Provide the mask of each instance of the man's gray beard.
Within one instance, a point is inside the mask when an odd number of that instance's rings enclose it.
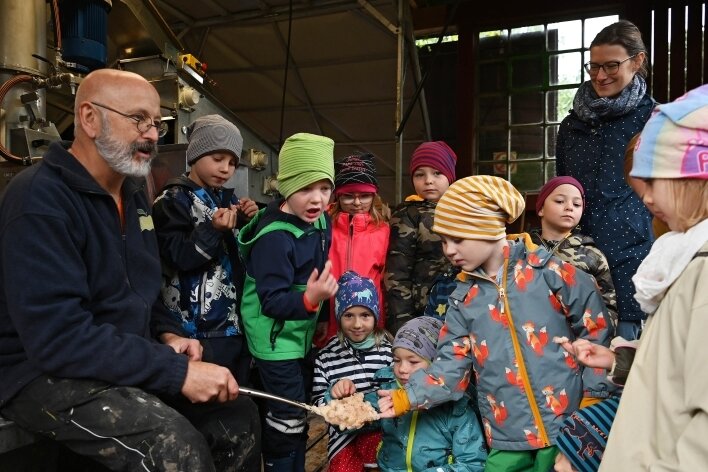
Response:
[[[101,134],[95,138],[94,142],[98,152],[106,161],[111,169],[120,174],[133,177],[145,177],[149,174],[152,161],[157,153],[156,144],[152,142],[138,143],[140,142],[124,143],[111,137],[111,130],[106,116],[102,115],[102,123]],[[138,150],[151,153],[149,160],[137,160],[132,157]]]

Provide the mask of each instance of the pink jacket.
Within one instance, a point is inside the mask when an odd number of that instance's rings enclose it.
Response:
[[[383,276],[390,232],[390,227],[386,222],[377,226],[372,220],[368,213],[351,215],[341,212],[332,223],[332,242],[328,258],[332,261],[332,275],[338,279],[346,270],[352,270],[365,277],[371,278],[378,289],[380,316],[377,324],[383,327],[385,318],[383,298]],[[326,340],[336,334],[338,327],[334,312],[334,300],[331,300],[329,322]]]

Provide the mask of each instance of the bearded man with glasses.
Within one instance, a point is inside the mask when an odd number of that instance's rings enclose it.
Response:
[[[260,471],[260,431],[258,415],[249,398],[238,398],[238,385],[228,369],[201,361],[201,348],[198,340],[188,340],[176,345],[159,344],[149,334],[150,317],[165,309],[160,298],[161,272],[158,249],[147,197],[138,179],[146,176],[156,152],[156,143],[164,128],[160,118],[160,98],[153,86],[137,74],[103,68],[86,76],[75,96],[75,141],[52,144],[41,162],[15,176],[3,194],[0,211],[0,414],[26,429],[59,442],[112,470],[157,471],[173,470],[192,471],[237,470]],[[204,407],[194,424],[156,396],[181,396]]]

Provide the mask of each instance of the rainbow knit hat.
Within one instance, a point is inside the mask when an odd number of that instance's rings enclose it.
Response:
[[[708,179],[708,85],[702,85],[670,103],[657,105],[653,114],[646,124],[635,147],[633,167],[630,173],[632,177],[654,179],[658,178],[673,179],[681,178]]]

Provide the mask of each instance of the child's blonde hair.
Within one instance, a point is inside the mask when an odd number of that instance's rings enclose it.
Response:
[[[702,179],[666,179],[669,185],[669,190],[671,194],[673,209],[675,213],[677,226],[676,230],[684,232],[707,218],[708,218],[708,180]]]

